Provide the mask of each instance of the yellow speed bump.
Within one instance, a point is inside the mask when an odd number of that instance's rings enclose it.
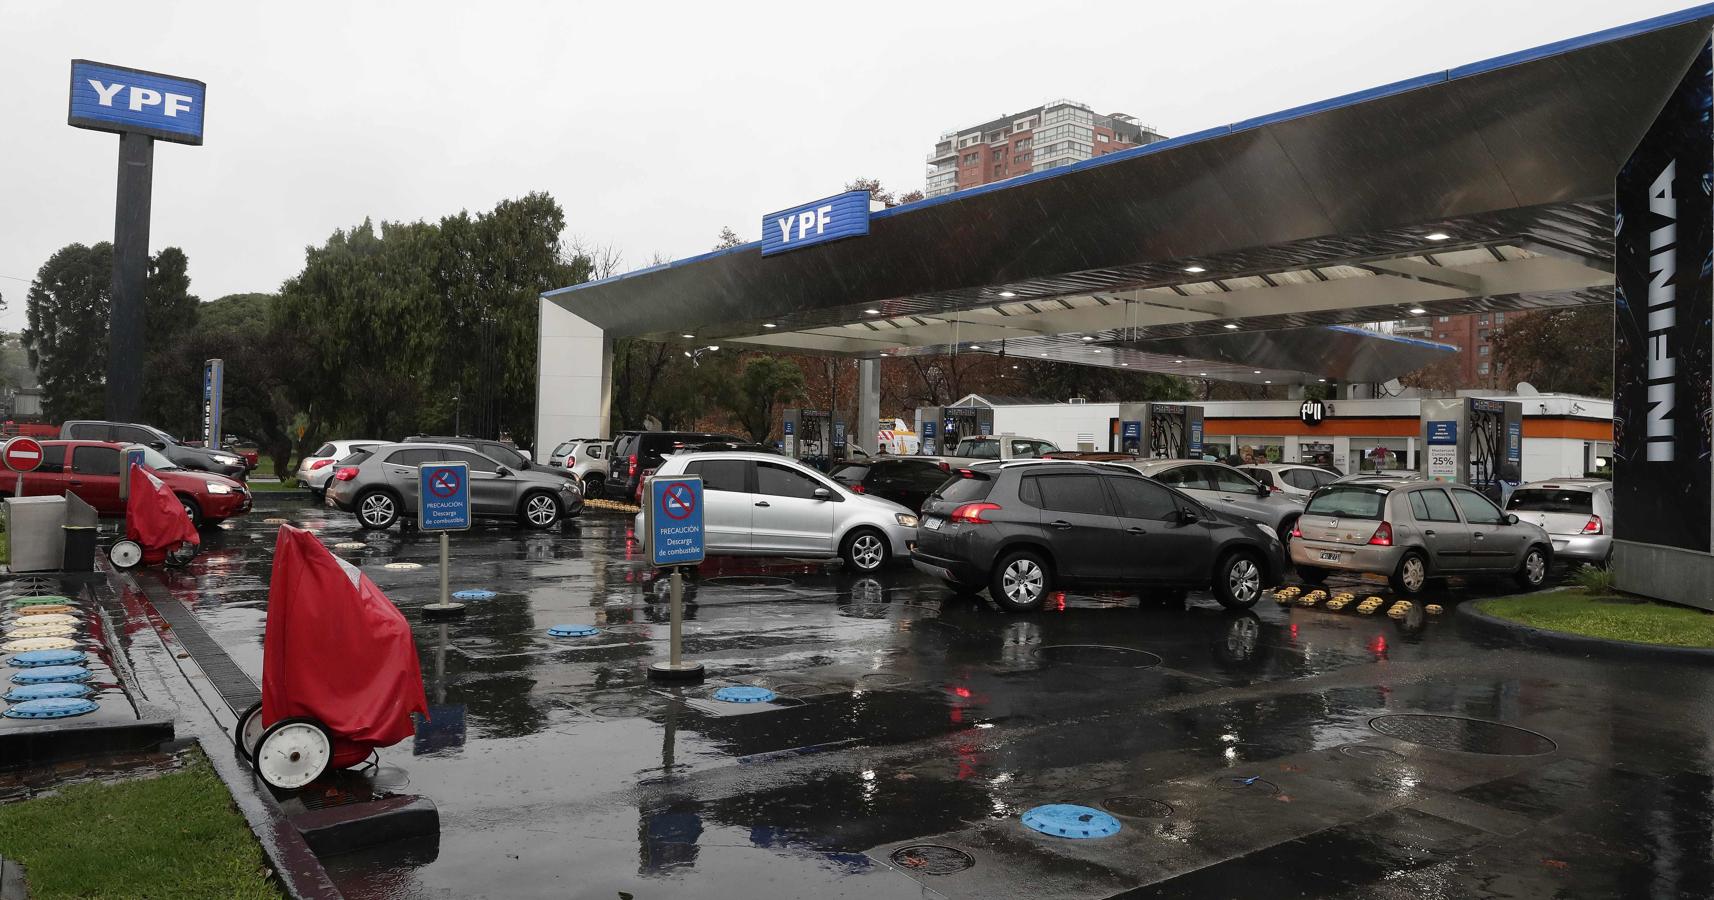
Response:
[[[1332,611],[1339,611],[1346,607],[1354,599],[1352,594],[1340,594],[1325,604],[1325,608]]]
[[[1426,613],[1431,616],[1436,616],[1441,615],[1444,611],[1444,607],[1438,604],[1426,604],[1424,608]]]
[[[1382,602],[1380,598],[1376,597],[1371,597],[1366,599],[1358,605],[1357,610],[1361,615],[1371,615],[1379,608]]]
[[[66,604],[41,604],[43,605],[28,606],[18,609],[17,613],[19,617],[59,614],[65,614],[73,612],[73,607]]]
[[[1410,601],[1401,601],[1394,604],[1387,612],[1388,616],[1395,619],[1403,619],[1408,613],[1413,605]]]

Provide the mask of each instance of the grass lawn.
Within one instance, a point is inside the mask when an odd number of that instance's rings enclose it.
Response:
[[[232,807],[229,794],[204,758],[198,754],[190,768],[162,776],[110,784],[90,783],[70,786],[54,796],[0,805],[0,853],[25,865],[32,897],[39,899],[108,897],[197,898],[280,898],[266,870],[261,851],[240,814]]]
[[[263,492],[295,491],[301,490],[295,481],[257,481],[253,479],[247,481],[247,485],[253,494]]]
[[[1679,606],[1612,596],[1592,596],[1577,588],[1566,588],[1548,592],[1478,601],[1477,608],[1486,613],[1534,627],[1600,638],[1685,647],[1714,648],[1714,614]]]

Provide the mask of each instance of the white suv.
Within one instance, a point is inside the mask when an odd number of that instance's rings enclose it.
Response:
[[[583,487],[586,496],[601,496],[604,484],[610,475],[611,442],[599,439],[575,439],[563,442],[554,448],[548,461],[550,467],[567,470]]]
[[[753,452],[721,451],[666,456],[654,477],[698,476],[703,480],[705,544],[708,555],[786,555],[798,557],[838,557],[855,570],[872,573],[894,559],[908,559],[916,538],[918,515],[897,503],[852,492],[816,470],[777,455]],[[642,513],[635,520],[636,532],[643,533]]]

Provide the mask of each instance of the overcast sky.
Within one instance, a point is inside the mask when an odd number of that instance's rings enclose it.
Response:
[[[151,247],[180,246],[189,256],[193,291],[206,300],[234,292],[271,291],[301,267],[305,247],[363,219],[428,220],[540,189],[550,192],[567,211],[567,238],[617,246],[633,268],[658,253],[675,258],[709,250],[723,224],[754,240],[768,211],[836,192],[851,177],[869,175],[900,191],[923,187],[926,157],[939,133],[1064,97],[1134,116],[1168,135],[1181,134],[1680,9],[1683,0],[1539,0],[1153,2],[821,3],[450,3],[0,2],[0,290],[8,304],[0,329],[22,328],[28,282],[52,251],[68,243],[112,239],[117,137],[66,125],[70,59],[85,58],[199,79],[208,83],[205,146],[157,145]]]

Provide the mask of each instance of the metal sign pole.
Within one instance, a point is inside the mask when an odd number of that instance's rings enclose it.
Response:
[[[465,612],[465,605],[451,600],[449,580],[450,557],[449,531],[467,529],[470,523],[469,468],[462,462],[433,462],[423,464],[419,469],[418,525],[420,529],[439,532],[440,547],[439,594],[436,602],[422,607],[425,618],[441,618],[459,616]]]
[[[664,478],[658,476],[649,479],[644,488],[644,536],[647,557],[652,565],[667,571],[669,582],[669,657],[667,663],[656,662],[649,667],[649,677],[656,680],[690,682],[701,681],[705,675],[704,665],[683,660],[683,565],[699,563],[704,559],[703,483],[698,477]]]
[[[676,670],[682,667],[682,650],[683,578],[680,567],[672,567],[670,579],[670,650],[669,654],[670,666]]]

